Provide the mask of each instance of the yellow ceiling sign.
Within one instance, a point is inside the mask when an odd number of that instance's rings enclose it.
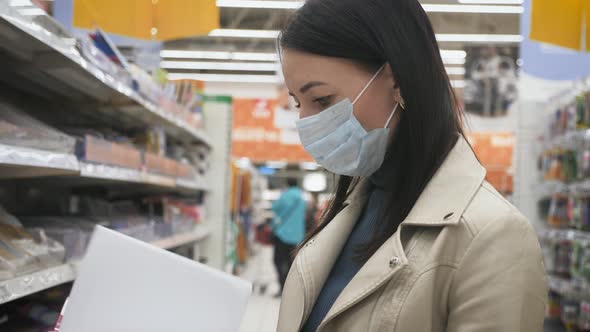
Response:
[[[98,27],[107,32],[137,38],[149,40],[167,40],[206,34],[212,30],[219,27],[219,11],[215,0],[74,0],[73,23],[75,27],[86,29],[93,29]]]
[[[572,49],[580,50],[582,47],[582,28],[586,15],[586,0],[532,0],[531,13],[531,22],[530,39],[538,41],[548,43]]]

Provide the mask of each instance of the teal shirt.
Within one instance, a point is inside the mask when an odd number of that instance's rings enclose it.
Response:
[[[292,187],[285,191],[278,200],[273,203],[272,207],[275,217],[272,224],[273,232],[280,240],[289,245],[297,245],[303,241],[305,234],[305,218],[306,204],[302,196],[302,191],[296,187]]]

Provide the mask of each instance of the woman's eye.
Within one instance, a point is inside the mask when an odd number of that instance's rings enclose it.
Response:
[[[317,104],[321,107],[325,108],[329,107],[332,103],[332,96],[326,96],[322,97],[316,98],[312,101]]]

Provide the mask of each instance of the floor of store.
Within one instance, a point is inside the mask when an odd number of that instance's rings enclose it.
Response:
[[[276,281],[276,274],[273,263],[273,251],[272,247],[253,244],[253,254],[249,259],[247,264],[241,273],[241,277],[248,280],[254,284],[254,292],[249,301],[247,309],[239,332],[275,332],[278,320],[280,302],[280,298],[275,297],[279,287]]]

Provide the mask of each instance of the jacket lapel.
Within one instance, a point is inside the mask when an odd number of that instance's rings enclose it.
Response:
[[[362,180],[354,187],[353,191],[349,196],[342,211],[314,238],[308,242],[298,255],[297,260],[295,263],[305,267],[299,271],[303,277],[303,289],[305,296],[305,305],[302,323],[307,320],[327,278],[350,234],[362,212],[364,206],[368,197],[369,181]]]
[[[483,181],[486,173],[466,141],[461,137],[442,165],[427,186],[409,214],[396,233],[379,248],[376,252],[364,265],[344,289],[325,318],[320,328],[335,317],[345,311],[356,303],[369,295],[390,279],[398,272],[410,264],[406,255],[411,251],[411,241],[407,248],[402,246],[401,236],[406,226],[446,226],[458,223],[463,212]],[[334,258],[330,257],[330,266],[323,266],[317,263],[310,268],[321,270],[322,286],[337,256],[337,252]],[[348,221],[352,226],[347,226],[345,239],[340,235],[338,241],[340,250],[352,228],[355,221]],[[320,239],[318,235],[318,251],[310,254],[321,256],[324,251],[329,249],[320,244]],[[347,218],[358,218],[363,206],[355,209],[355,213],[350,213]],[[330,230],[326,229],[322,232],[325,238],[331,237]],[[315,303],[319,289],[313,299]],[[342,224],[336,224],[334,228],[338,228]]]

